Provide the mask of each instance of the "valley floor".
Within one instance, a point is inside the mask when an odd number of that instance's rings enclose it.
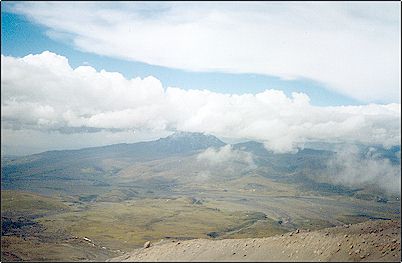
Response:
[[[203,239],[185,240],[162,240],[146,248],[138,249],[107,261],[368,261],[401,262],[401,246],[400,221],[386,220],[376,220],[357,224],[340,226],[313,231],[302,230],[264,238],[259,238],[212,240]]]

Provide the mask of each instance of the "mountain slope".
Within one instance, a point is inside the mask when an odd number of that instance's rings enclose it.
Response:
[[[220,147],[226,144],[217,138],[211,135],[207,135],[200,133],[193,133],[177,132],[170,136],[153,141],[128,144],[118,144],[99,147],[95,147],[73,150],[49,151],[37,154],[27,156],[2,159],[2,165],[1,170],[2,178],[2,188],[6,189],[13,188],[17,188],[22,183],[26,189],[26,181],[30,182],[44,180],[62,180],[72,182],[71,180],[93,180],[93,175],[98,179],[109,178],[125,167],[127,167],[137,162],[142,162],[162,159],[174,156],[182,156],[196,153],[198,151],[212,147]]]
[[[390,221],[370,221],[349,226],[329,228],[316,231],[298,231],[266,238],[230,239],[213,241],[205,239],[162,241],[147,248],[138,249],[119,257],[111,259],[110,261],[126,261],[130,262],[143,261],[205,261],[211,262],[220,261],[296,261],[371,261],[400,262],[401,256],[400,237],[400,221]]]
[[[129,144],[125,143],[96,147],[85,148],[76,150],[61,150],[49,151],[22,157],[9,157],[3,160],[6,164],[10,164],[13,162],[21,163],[41,161],[56,162],[66,160],[64,159],[76,160],[92,158],[122,158],[124,157],[136,159],[156,159],[167,155],[178,154],[186,154],[190,152],[209,148],[210,147],[220,147],[226,144],[214,136],[200,133],[177,132],[169,136],[153,141],[140,142]]]

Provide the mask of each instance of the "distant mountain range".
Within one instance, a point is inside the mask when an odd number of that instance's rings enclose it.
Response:
[[[239,143],[231,145],[233,150],[251,154],[255,167],[247,167],[247,163],[237,163],[225,164],[229,167],[212,168],[206,163],[200,163],[197,159],[197,155],[208,148],[219,149],[227,144],[214,136],[201,133],[177,132],[169,136],[153,141],[95,147],[73,150],[63,150],[51,151],[20,157],[12,157],[2,158],[2,189],[18,189],[46,193],[53,192],[59,188],[68,193],[85,191],[79,187],[83,185],[90,185],[84,190],[90,192],[93,185],[113,185],[128,177],[137,188],[141,184],[147,188],[152,188],[155,181],[159,185],[164,182],[170,186],[181,181],[186,184],[192,175],[196,181],[198,174],[202,174],[206,171],[213,171],[210,178],[231,180],[252,174],[288,183],[303,185],[308,188],[321,189],[337,192],[341,191],[348,193],[350,189],[329,186],[325,177],[327,161],[334,156],[335,151],[304,148],[295,153],[277,154],[266,149],[262,143],[253,141]],[[400,146],[387,149],[376,146],[375,151],[377,158],[387,158],[395,165],[400,165]],[[362,156],[366,155],[374,147],[360,146]],[[140,176],[146,168],[147,180]]]
[[[125,143],[94,147],[85,148],[74,150],[55,150],[29,155],[31,159],[38,159],[55,160],[68,157],[76,159],[89,156],[106,158],[105,157],[113,158],[124,157],[146,159],[160,158],[162,156],[180,154],[185,154],[209,148],[219,148],[227,144],[214,136],[202,133],[194,132],[186,132],[178,131],[167,137],[152,141],[133,143],[129,144]],[[358,144],[355,145],[360,149],[362,154],[366,154],[371,148],[374,148],[378,157],[387,158],[396,164],[401,160],[397,153],[401,151],[401,146],[393,146],[387,149],[377,145],[370,146]],[[335,144],[319,142],[306,143],[305,149],[300,149],[295,155],[301,155],[319,153],[330,154],[343,146],[340,144]],[[258,156],[275,155],[272,151],[267,150],[262,143],[254,141],[240,142],[232,145],[234,149],[250,152]],[[7,161],[28,158],[19,156],[2,156],[2,159]],[[290,153],[285,155],[294,155]]]

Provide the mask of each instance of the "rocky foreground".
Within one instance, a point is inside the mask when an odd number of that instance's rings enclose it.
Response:
[[[144,247],[108,261],[384,261],[388,262],[392,261],[401,262],[401,243],[400,221],[385,220],[387,221],[370,221],[353,225],[347,225],[324,229],[316,231],[298,230],[290,233],[264,238],[214,240],[200,239],[181,241],[183,240],[163,240],[154,244],[146,243]]]

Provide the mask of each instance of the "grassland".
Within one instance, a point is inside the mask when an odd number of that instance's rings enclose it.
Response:
[[[161,239],[183,239],[236,237],[253,235],[259,230],[254,225],[260,221],[265,230],[259,234],[270,235],[286,231],[281,226],[266,218],[265,214],[256,212],[228,211],[205,206],[188,197],[172,198],[162,198],[131,200],[120,202],[88,202],[83,206],[69,200],[59,200],[34,194],[15,191],[3,191],[2,213],[6,214],[13,212],[11,220],[18,221],[21,217],[29,218],[34,224],[19,227],[17,231],[11,228],[18,228],[15,224],[8,227],[8,231],[2,235],[3,250],[2,255],[6,259],[18,258],[24,260],[53,260],[102,259],[142,246],[145,241],[149,240],[155,242]],[[85,251],[84,247],[91,248]]]
[[[10,213],[28,215],[46,215],[52,213],[69,211],[72,208],[62,202],[61,198],[44,196],[32,193],[24,192],[20,192],[7,190],[3,190],[1,193],[1,211],[4,213]]]
[[[355,207],[351,207],[348,198],[343,196],[315,198],[297,195],[273,196],[272,191],[264,192],[262,188],[257,191],[245,191],[242,187],[236,190],[226,186],[227,192],[214,189],[203,188],[203,193],[196,194],[196,198],[190,196],[155,198],[144,197],[126,200],[120,199],[116,202],[102,201],[102,195],[98,196],[96,201],[92,198],[80,200],[80,196],[56,197],[49,197],[18,191],[2,191],[2,206],[3,222],[10,222],[2,236],[2,257],[7,260],[47,260],[51,261],[64,260],[103,260],[142,246],[145,241],[157,242],[162,239],[183,239],[206,238],[214,239],[231,238],[266,237],[282,233],[296,228],[315,229],[346,223],[360,222],[371,218],[391,216],[398,217],[391,212],[394,205],[360,200],[354,201]],[[369,215],[361,214],[361,207],[367,207]],[[119,198],[119,191],[113,193]],[[246,179],[242,184],[249,185]],[[280,192],[285,189],[278,187]],[[179,193],[185,191],[178,189]]]
[[[265,216],[257,213],[233,212],[223,211],[196,204],[189,198],[179,198],[175,199],[145,199],[121,202],[120,203],[102,202],[91,204],[86,211],[73,211],[41,218],[37,221],[43,225],[51,232],[68,232],[76,236],[89,238],[96,244],[115,250],[127,250],[141,246],[146,240],[157,241],[168,238],[188,239],[197,238],[208,238],[208,233],[215,232],[222,236],[231,231],[252,225],[259,220],[265,220]],[[273,227],[273,233],[277,233]]]

